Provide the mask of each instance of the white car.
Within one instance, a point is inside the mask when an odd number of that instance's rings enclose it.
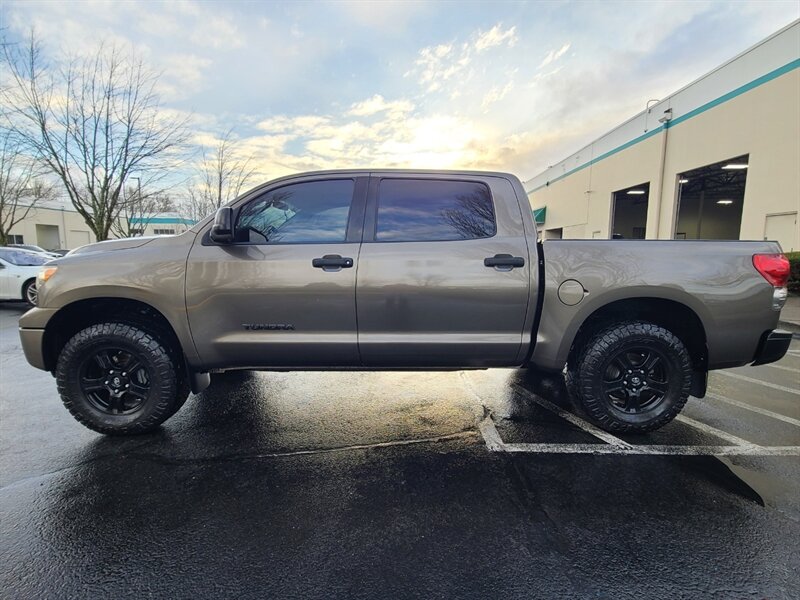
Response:
[[[47,256],[52,259],[59,258],[61,254],[45,250],[39,246],[26,244],[10,244],[7,248],[12,248],[29,251]]]
[[[31,305],[35,305],[37,300],[36,277],[43,265],[50,261],[49,257],[30,251],[7,247],[0,247],[0,300],[22,300],[27,302]]]

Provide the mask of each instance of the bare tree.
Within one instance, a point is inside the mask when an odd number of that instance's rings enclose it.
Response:
[[[206,198],[199,187],[191,185],[186,189],[187,194],[186,198],[181,204],[181,210],[191,221],[198,222],[210,214],[215,210],[213,202],[208,198]]]
[[[54,188],[40,178],[35,161],[31,157],[24,154],[23,148],[8,130],[0,130],[0,246],[7,244],[9,234],[16,224],[25,219],[33,208],[42,200],[54,198]]]
[[[194,183],[190,185],[187,191],[188,195],[188,204],[187,208],[191,218],[195,220],[201,219],[240,194],[242,190],[252,176],[255,170],[251,165],[252,157],[243,157],[238,154],[235,148],[235,141],[232,136],[232,130],[228,130],[210,153],[204,148],[202,160]]]
[[[494,223],[495,219],[492,204],[487,190],[480,190],[469,194],[465,194],[457,196],[458,208],[442,210],[441,218],[464,239],[490,237],[494,232]]]
[[[143,193],[141,186],[135,188],[126,188],[123,199],[119,205],[118,217],[114,222],[111,229],[114,234],[120,237],[133,237],[143,235],[145,229],[158,214],[175,210],[175,204],[170,196],[161,190],[150,193]]]
[[[9,84],[0,91],[0,99],[5,107],[5,120],[12,131],[60,181],[77,212],[82,216],[98,240],[107,239],[121,209],[123,183],[134,172],[148,178],[151,184],[166,175],[171,160],[175,160],[187,139],[186,118],[174,117],[160,110],[160,101],[156,89],[158,78],[134,55],[113,47],[100,46],[91,56],[72,60],[62,68],[46,64],[40,44],[33,33],[25,48],[5,44],[2,51]]]

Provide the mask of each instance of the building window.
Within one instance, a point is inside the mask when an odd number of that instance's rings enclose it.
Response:
[[[375,237],[376,241],[439,241],[476,239],[492,237],[496,231],[494,212],[489,188],[484,183],[460,181],[399,179],[385,179],[380,182]]]
[[[12,234],[7,236],[7,243],[10,244],[24,244],[24,242],[23,235],[17,234]]]
[[[649,198],[649,182],[640,184],[614,192],[613,197],[612,239],[646,239],[646,226]]]
[[[157,235],[174,235],[176,230],[172,229],[156,229],[158,228],[154,229],[154,234]]]
[[[749,163],[749,155],[744,155],[678,174],[678,215],[676,220],[675,239],[710,239],[735,240],[739,239],[746,180]]]

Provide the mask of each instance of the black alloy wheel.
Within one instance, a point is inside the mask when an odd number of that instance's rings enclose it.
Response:
[[[114,415],[132,414],[141,409],[150,394],[150,378],[141,358],[137,357],[133,352],[122,348],[110,346],[105,348],[101,348],[89,354],[80,366],[79,383],[82,391],[89,403],[99,411]]]
[[[639,347],[628,347],[614,354],[607,362],[603,370],[602,389],[609,403],[626,413],[641,413],[653,409],[664,400],[669,388],[667,358],[655,348]]]

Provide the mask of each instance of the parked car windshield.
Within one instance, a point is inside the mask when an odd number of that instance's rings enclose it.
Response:
[[[8,249],[0,249],[0,259],[17,266],[40,266],[52,260],[50,257],[27,251]]]
[[[20,244],[11,244],[10,246],[12,247],[39,253],[45,253],[48,251],[36,245]]]

